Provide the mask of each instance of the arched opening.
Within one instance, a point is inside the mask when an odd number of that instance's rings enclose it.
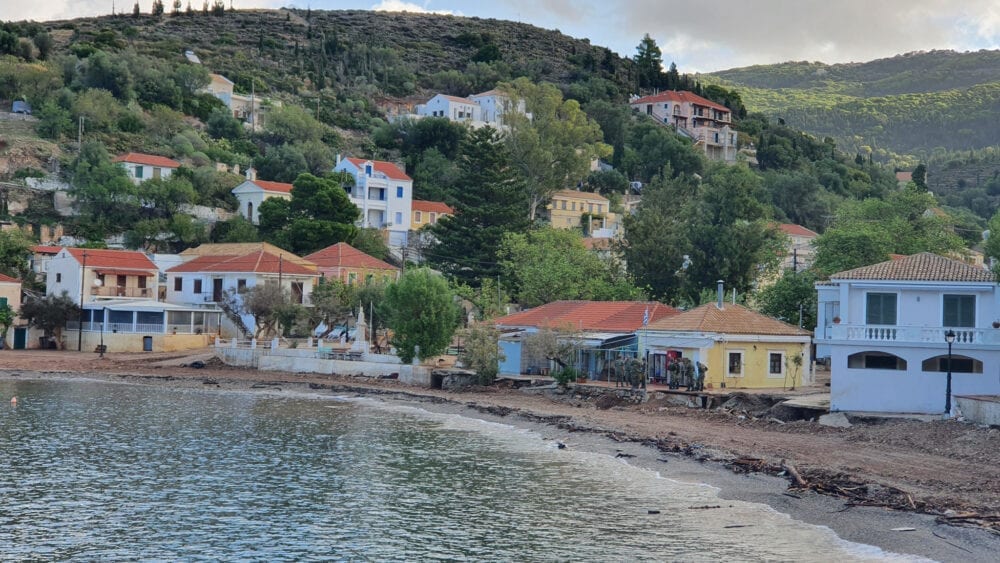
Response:
[[[951,372],[956,373],[975,373],[979,374],[983,373],[983,362],[974,358],[962,355],[957,355],[953,354],[951,357]],[[948,372],[949,356],[946,354],[930,358],[922,362],[922,371],[927,372]]]
[[[247,219],[251,221],[255,220],[254,219],[253,214],[253,204],[252,202],[248,202],[247,207]]]
[[[867,351],[853,354],[848,357],[848,368],[857,369],[907,370],[907,361],[900,357],[883,352],[875,351]]]

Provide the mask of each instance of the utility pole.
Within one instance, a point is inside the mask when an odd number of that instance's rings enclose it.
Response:
[[[86,250],[84,250],[82,256],[82,262],[80,286],[80,313],[78,321],[78,351],[82,351],[83,314],[84,310],[83,308],[85,287],[87,254]]]
[[[78,156],[82,149],[82,136],[84,129],[85,116],[80,115],[78,125]]]

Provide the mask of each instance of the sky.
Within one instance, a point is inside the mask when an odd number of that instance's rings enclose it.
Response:
[[[575,37],[591,39],[591,44],[605,46],[624,56],[632,56],[643,34],[649,33],[661,47],[665,63],[676,62],[682,72],[706,72],[750,65],[804,60],[831,63],[867,61],[913,51],[939,49],[972,50],[1000,48],[1000,1],[996,0],[729,0],[710,2],[667,0],[492,0],[485,2],[462,0],[233,0],[237,8],[275,8],[285,6],[319,9],[369,9],[436,13],[515,20],[562,32]],[[130,11],[135,0],[0,0],[0,20],[47,20],[110,14],[113,2],[117,10]],[[142,10],[147,13],[153,0],[139,0]],[[201,0],[192,0],[192,5],[201,6]]]

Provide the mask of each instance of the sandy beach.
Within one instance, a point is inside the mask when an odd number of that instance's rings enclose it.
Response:
[[[453,392],[410,387],[391,380],[265,372],[211,364],[202,370],[178,365],[188,359],[177,355],[115,354],[102,358],[86,353],[43,351],[0,352],[0,377],[5,379],[84,378],[140,384],[320,396],[349,394],[419,406],[429,411],[459,414],[530,429],[545,439],[561,441],[569,447],[620,457],[622,461],[658,472],[663,477],[719,487],[721,498],[762,503],[803,522],[831,527],[843,540],[877,546],[887,551],[946,561],[993,561],[1000,550],[1000,537],[995,528],[950,525],[967,520],[942,521],[948,516],[971,514],[996,517],[1000,503],[1000,430],[947,421],[923,422],[904,420],[855,422],[851,428],[828,428],[806,421],[782,423],[672,405],[658,399],[639,405],[615,405],[600,409],[584,394],[529,393],[500,386]],[[783,461],[797,469],[805,481],[818,486],[789,489],[789,478],[778,475]]]

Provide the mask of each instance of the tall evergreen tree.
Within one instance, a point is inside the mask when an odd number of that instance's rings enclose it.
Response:
[[[497,253],[504,235],[509,232],[522,232],[529,227],[528,213],[529,199],[524,183],[512,166],[509,152],[496,130],[486,127],[474,131],[463,141],[459,161],[460,179],[457,184],[464,188],[456,194],[455,215],[439,220],[433,229],[437,242],[428,253],[428,260],[443,272],[468,284],[478,286],[482,277],[493,278],[498,274]]]
[[[653,38],[647,32],[637,47],[637,52],[634,58],[634,62],[638,72],[638,84],[639,88],[655,88],[663,86],[662,75],[662,52]]]

